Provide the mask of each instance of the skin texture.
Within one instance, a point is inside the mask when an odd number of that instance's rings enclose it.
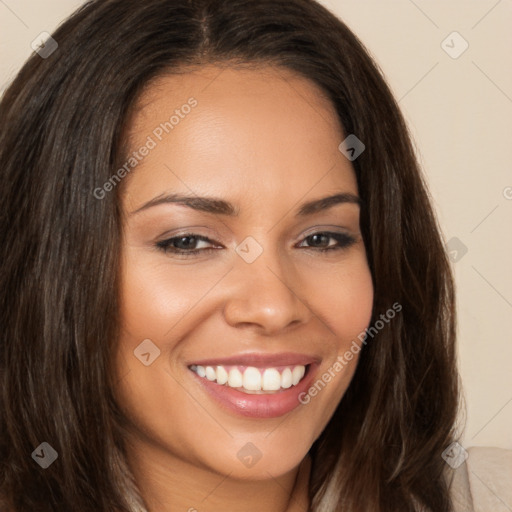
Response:
[[[318,376],[327,371],[369,324],[373,298],[372,282],[359,225],[359,204],[344,203],[303,218],[295,215],[302,203],[340,193],[359,193],[352,165],[337,148],[345,136],[330,102],[313,83],[288,71],[271,67],[240,69],[209,66],[178,75],[161,77],[149,86],[140,99],[130,124],[129,139],[133,151],[143,145],[150,135],[158,143],[123,182],[122,206],[125,217],[123,232],[121,302],[121,335],[115,364],[119,379],[116,398],[130,420],[128,446],[129,462],[149,507],[154,510],[269,511],[301,510],[306,496],[306,479],[297,484],[299,466],[329,420],[349,384],[357,364],[356,355],[314,399],[283,416],[270,419],[246,418],[221,407],[206,394],[187,365],[202,359],[225,357],[237,354],[294,352],[319,358]],[[167,193],[213,196],[231,202],[239,211],[238,217],[200,212],[178,204],[162,204],[135,212],[151,199]],[[218,249],[187,258],[157,249],[157,242],[190,232],[205,236],[212,242],[199,242],[198,248],[214,247]],[[355,239],[351,246],[322,253],[308,236],[327,231],[347,234]],[[192,96],[198,103],[160,142],[151,133]],[[147,367],[134,356],[134,349],[147,338],[160,349],[160,355]],[[249,264],[234,250],[249,235],[264,249],[261,255]],[[260,460],[248,469],[237,457],[237,452],[249,441],[263,454]],[[319,246],[338,245],[335,239],[329,238]]]

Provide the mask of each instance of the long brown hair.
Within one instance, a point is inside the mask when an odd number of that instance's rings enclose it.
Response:
[[[310,450],[313,462],[310,484],[311,512],[425,511],[448,512],[451,508],[441,453],[453,439],[458,403],[458,382],[455,359],[454,285],[439,231],[403,117],[382,76],[362,44],[344,24],[313,0],[99,0],[87,3],[53,34],[59,48],[45,59],[34,53],[5,93],[0,106],[0,231],[1,235],[0,324],[1,417],[0,422],[0,493],[6,506],[15,512],[132,511],[139,498],[125,459],[121,415],[113,397],[116,378],[111,369],[118,331],[118,266],[121,226],[118,190],[99,199],[92,192],[109,180],[123,157],[123,135],[132,108],[143,87],[159,75],[202,64],[271,64],[289,69],[317,83],[332,100],[346,134],[355,134],[367,148],[353,163],[362,202],[361,225],[375,291],[372,326],[395,301],[403,307],[399,314],[364,345],[353,381],[327,426]],[[59,453],[57,461],[42,470],[30,455],[44,441]]]

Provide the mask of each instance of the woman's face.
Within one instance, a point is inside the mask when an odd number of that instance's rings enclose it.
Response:
[[[133,445],[167,465],[176,464],[243,478],[261,479],[284,474],[297,466],[325,427],[352,379],[358,356],[336,363],[355,343],[370,321],[373,297],[372,282],[359,225],[358,189],[353,168],[338,147],[345,137],[332,106],[313,83],[282,69],[268,68],[237,70],[205,67],[197,71],[159,79],[146,90],[133,117],[130,132],[131,158],[123,185],[122,206],[124,213],[121,283],[121,335],[116,360],[118,381],[117,398],[128,418]]]

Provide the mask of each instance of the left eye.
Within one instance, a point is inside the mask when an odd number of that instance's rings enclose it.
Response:
[[[319,232],[308,236],[303,240],[309,244],[309,248],[319,249],[321,251],[341,249],[348,247],[354,243],[355,243],[355,239],[351,236],[343,233],[323,232]],[[331,239],[335,241],[335,244],[330,243]]]
[[[221,248],[218,246],[215,247],[213,242],[205,236],[190,233],[170,238],[156,243],[157,248],[166,253],[171,253],[186,256],[193,256],[200,253],[209,252]],[[299,246],[304,248],[315,249],[321,252],[332,250],[339,250],[348,247],[357,241],[352,236],[343,233],[323,232],[319,232],[307,236]],[[206,244],[206,246],[200,247],[201,243]],[[307,241],[307,246],[301,245]]]

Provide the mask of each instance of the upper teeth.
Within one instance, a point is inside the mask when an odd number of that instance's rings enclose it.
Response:
[[[249,391],[276,391],[282,388],[286,389],[298,384],[305,374],[305,366],[301,365],[284,367],[280,370],[273,368],[240,367],[234,366],[210,366],[192,365],[191,369],[201,377],[206,378],[211,381],[216,381],[218,384]]]

